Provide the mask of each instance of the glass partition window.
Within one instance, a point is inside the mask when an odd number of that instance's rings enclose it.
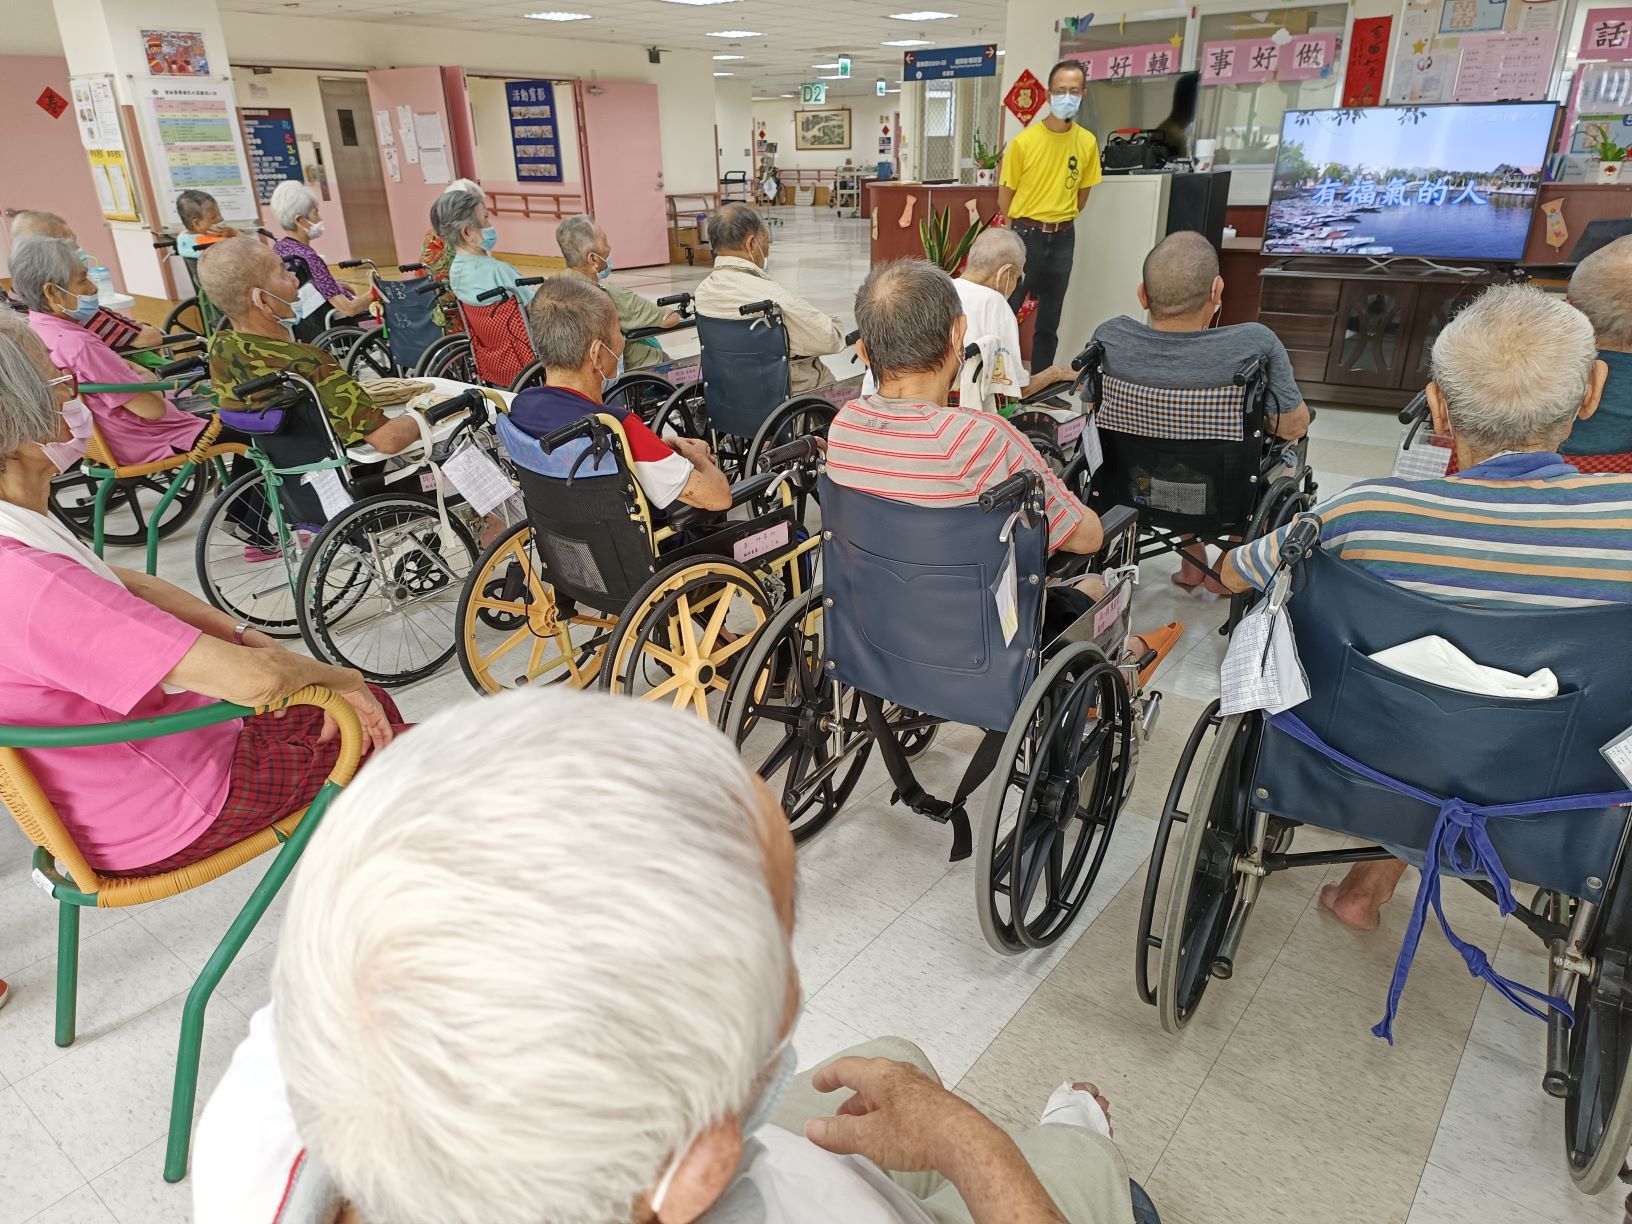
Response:
[[[1176,74],[1089,82],[1077,121],[1094,133],[1102,148],[1111,133],[1121,129],[1141,130],[1154,127],[1164,121],[1171,111]],[[1115,23],[1095,24],[1076,33],[1062,32],[1060,48],[1061,60],[1078,54],[1165,43],[1185,37],[1187,21],[1183,14]]]
[[[1287,111],[1327,108],[1338,104],[1336,73],[1324,79],[1277,80],[1231,85],[1202,85],[1196,135],[1218,141],[1214,160],[1219,166],[1274,165],[1283,116]],[[1208,42],[1269,38],[1283,30],[1289,35],[1332,33],[1343,39],[1349,7],[1341,3],[1248,12],[1204,13],[1200,16],[1196,50],[1198,58]],[[1339,46],[1339,64],[1344,50]]]

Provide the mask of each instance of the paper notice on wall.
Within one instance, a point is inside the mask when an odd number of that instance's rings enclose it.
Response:
[[[387,175],[392,182],[401,182],[401,170],[399,161],[398,150],[393,146],[389,146],[382,149],[382,158]]]
[[[451,180],[451,170],[446,148],[426,148],[421,151],[421,170],[426,184],[448,184]]]
[[[441,114],[435,112],[414,114],[414,126],[417,143],[422,150],[431,149],[439,149],[445,147],[445,140]]]
[[[1565,0],[1526,0],[1517,6],[1518,14],[1515,30],[1522,33],[1556,32],[1560,29]]]
[[[1458,74],[1460,51],[1441,47],[1412,57],[1404,67],[1404,89],[1400,100],[1409,103],[1437,103],[1450,101]]]
[[[1418,78],[1414,67],[1417,60],[1435,54],[1434,40],[1436,36],[1441,5],[1433,0],[1407,0],[1396,24],[1394,39],[1393,69],[1388,96],[1390,104],[1412,101],[1410,93]],[[1450,78],[1454,84],[1454,69]]]
[[[410,164],[419,164],[419,151],[414,127],[413,112],[409,105],[401,105],[396,108],[397,118],[397,129],[405,160]]]
[[[1552,31],[1533,33],[1469,35],[1461,39],[1461,61],[1454,94],[1456,102],[1485,102],[1540,99],[1546,97],[1558,35]]]
[[[382,109],[375,112],[375,127],[382,147],[394,147],[395,140],[390,121],[390,114],[388,110]]]

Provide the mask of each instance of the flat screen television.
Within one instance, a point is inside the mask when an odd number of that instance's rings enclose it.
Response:
[[[1555,102],[1518,102],[1289,111],[1284,115],[1263,249],[1266,254],[1295,255],[1399,256],[1514,261],[1522,258],[1558,113]]]

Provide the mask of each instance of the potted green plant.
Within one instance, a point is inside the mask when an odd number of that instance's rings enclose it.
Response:
[[[990,225],[986,220],[976,219],[955,243],[951,237],[953,207],[949,205],[937,212],[931,211],[919,223],[919,232],[926,259],[954,276],[961,268],[974,241]]]
[[[1607,125],[1600,123],[1587,124],[1586,131],[1589,142],[1589,150],[1599,159],[1597,181],[1601,183],[1619,183],[1623,163],[1628,151],[1627,147],[1619,144],[1611,138]]]
[[[996,184],[997,170],[1005,146],[1001,145],[994,149],[985,143],[979,131],[973,133],[973,148],[972,159],[976,165],[976,186],[991,186]]]

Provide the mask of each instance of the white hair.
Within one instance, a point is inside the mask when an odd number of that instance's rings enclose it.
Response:
[[[366,1219],[394,1224],[607,1224],[628,1219],[667,1161],[708,1125],[742,1111],[776,1042],[784,1012],[790,952],[770,894],[751,778],[727,740],[688,714],[625,698],[541,688],[472,700],[444,711],[392,743],[339,797],[313,837],[294,880],[272,984],[279,1055],[299,1135]]]
[[[446,189],[444,193],[458,191],[472,194],[485,199],[485,191],[476,181],[466,178],[460,178],[454,180]]]
[[[295,230],[298,219],[308,215],[319,206],[318,196],[307,184],[298,180],[286,180],[275,186],[268,204],[278,222],[285,230]]]
[[[1569,281],[1568,300],[1589,318],[1601,344],[1618,349],[1632,348],[1632,278],[1632,235],[1621,237],[1592,253],[1577,266]]]
[[[966,277],[981,277],[996,273],[1005,264],[1013,265],[1017,272],[1023,271],[1026,261],[1025,241],[1012,229],[996,226],[985,229],[973,242],[968,253],[964,271]]]
[[[0,306],[0,470],[4,469],[4,458],[26,443],[51,441],[56,437],[60,415],[45,379],[33,356],[44,349],[43,342],[31,331],[22,315]]]
[[[83,269],[73,242],[67,239],[32,236],[20,239],[13,246],[9,259],[13,293],[32,310],[50,314],[53,308],[47,300],[44,290],[47,284],[66,292],[78,278]]]
[[[1591,322],[1565,301],[1531,286],[1505,285],[1488,289],[1444,327],[1434,343],[1431,358],[1432,378],[1443,394],[1454,432],[1483,447],[1498,449],[1515,445],[1554,444],[1567,435],[1585,396],[1597,350]]]
[[[555,238],[567,268],[579,268],[585,265],[588,256],[597,244],[598,227],[592,216],[585,214],[577,214],[566,218],[559,223],[555,232]]]

